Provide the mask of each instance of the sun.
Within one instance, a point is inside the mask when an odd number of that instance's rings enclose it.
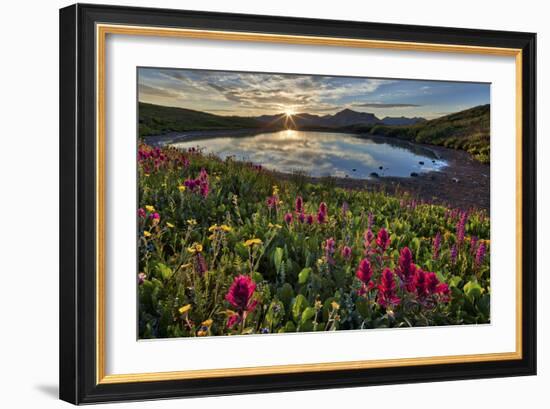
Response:
[[[291,117],[296,114],[295,113],[294,110],[290,107],[286,107],[284,111],[285,116],[287,117]]]

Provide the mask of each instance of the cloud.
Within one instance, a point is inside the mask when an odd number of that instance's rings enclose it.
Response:
[[[422,105],[406,103],[381,103],[373,102],[371,103],[358,103],[352,104],[353,106],[358,107],[383,108],[392,108],[413,107],[421,107]]]

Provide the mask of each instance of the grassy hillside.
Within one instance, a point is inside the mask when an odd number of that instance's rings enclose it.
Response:
[[[261,126],[257,121],[251,118],[247,118],[232,116],[220,116],[198,111],[180,108],[162,106],[144,103],[139,102],[139,135],[144,136],[164,134],[170,132],[181,132],[195,130],[237,129],[252,128],[256,128]]]
[[[439,145],[451,148],[464,150],[469,152],[478,160],[484,163],[488,163],[490,159],[490,104],[479,106],[414,125],[406,126],[396,126],[376,125],[364,130],[368,131],[373,134],[400,138],[420,143]]]

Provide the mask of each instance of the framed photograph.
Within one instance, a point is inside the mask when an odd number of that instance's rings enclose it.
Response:
[[[76,404],[97,402],[325,388],[536,374],[536,329],[535,34],[527,33],[75,4],[60,11],[60,184],[61,188],[60,321],[60,398]]]

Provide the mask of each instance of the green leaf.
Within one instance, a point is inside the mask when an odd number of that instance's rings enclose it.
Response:
[[[368,313],[370,312],[369,307],[368,301],[364,298],[358,298],[356,302],[356,308],[359,313],[363,319],[367,318],[370,314]]]
[[[310,274],[312,270],[310,267],[305,267],[307,268],[302,269],[298,276],[299,285],[300,284],[304,284],[308,281]]]
[[[316,314],[316,310],[312,307],[308,307],[302,312],[301,319],[301,323],[303,324],[308,321],[312,319],[315,315]]]
[[[476,298],[480,297],[483,292],[483,288],[475,281],[469,281],[469,282],[465,284],[464,288],[463,288],[465,293],[468,297],[475,298]]]
[[[276,327],[279,323],[281,318],[283,317],[285,312],[283,303],[277,301],[273,301],[270,306],[266,314],[266,321],[268,325],[272,327]]]
[[[278,247],[277,247],[274,252],[273,259],[274,257],[274,263],[277,270],[278,271],[280,270],[282,262],[282,260],[284,252],[282,248]]]
[[[263,277],[261,273],[257,272],[254,272],[252,275],[252,277],[253,281],[257,283],[261,283],[263,281]]]
[[[282,287],[277,290],[277,296],[283,303],[287,312],[290,308],[291,303],[293,296],[294,298],[294,292],[292,287],[289,283],[285,283]]]
[[[173,274],[173,271],[169,267],[162,263],[158,263],[156,266],[156,269],[160,275],[164,280],[166,280],[170,279]]]
[[[292,308],[292,313],[294,321],[297,323],[299,322],[302,312],[307,306],[307,300],[302,294],[298,294],[294,300]]]

